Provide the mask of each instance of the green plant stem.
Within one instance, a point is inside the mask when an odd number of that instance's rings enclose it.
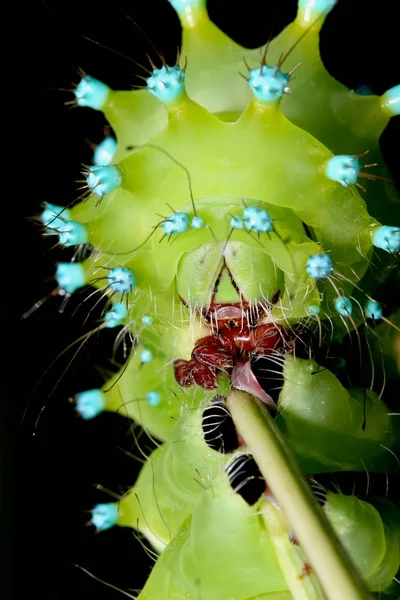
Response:
[[[310,563],[321,585],[328,600],[369,600],[371,596],[349,557],[339,542],[329,522],[315,498],[291,452],[269,413],[259,401],[245,392],[233,390],[227,395],[227,405],[238,431],[246,443],[266,481]]]

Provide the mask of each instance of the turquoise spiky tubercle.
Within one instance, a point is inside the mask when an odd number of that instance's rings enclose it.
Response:
[[[76,409],[79,415],[85,420],[92,419],[103,411],[105,407],[105,402],[104,395],[101,390],[96,389],[92,389],[81,392],[76,395]]]
[[[117,144],[116,140],[112,137],[108,135],[101,143],[96,146],[93,157],[93,162],[95,166],[106,166],[111,164],[117,148]]]
[[[101,110],[103,109],[110,95],[110,88],[102,82],[90,76],[85,75],[75,89],[75,93],[76,101],[78,106],[87,107],[94,109]]]
[[[41,216],[44,228],[57,230],[62,245],[89,243],[98,251],[82,263],[59,263],[55,277],[59,290],[70,295],[89,283],[110,297],[112,304],[104,315],[103,328],[125,327],[137,340],[135,351],[108,389],[83,390],[75,396],[76,410],[84,420],[95,419],[102,411],[122,411],[163,442],[143,468],[136,486],[119,502],[95,506],[91,521],[99,531],[117,524],[138,528],[162,554],[140,598],[146,600],[194,598],[247,600],[277,594],[286,599],[301,584],[302,598],[320,598],[322,593],[314,580],[297,584],[305,556],[296,561],[285,520],[279,530],[257,518],[263,502],[272,511],[265,496],[252,508],[230,486],[226,468],[231,458],[208,448],[201,427],[202,412],[217,394],[224,398],[234,386],[266,401],[250,368],[233,360],[258,356],[254,338],[259,326],[279,328],[282,339],[290,338],[293,327],[332,324],[332,335],[339,341],[348,327],[382,317],[382,308],[369,297],[376,291],[369,276],[372,256],[390,260],[399,250],[399,229],[392,219],[391,202],[380,179],[371,183],[363,197],[356,188],[363,169],[361,158],[367,147],[370,159],[382,165],[378,140],[390,117],[398,111],[398,91],[396,87],[380,97],[355,95],[328,75],[320,61],[317,36],[325,15],[336,2],[300,1],[297,19],[269,44],[268,53],[246,50],[230,40],[208,20],[204,1],[171,1],[181,20],[186,70],[178,64],[157,66],[141,91],[119,92],[86,75],[75,90],[77,105],[103,111],[116,133],[118,145],[103,146],[86,175],[88,199],[66,211],[49,204]],[[276,404],[279,414],[276,423],[306,473],[369,469],[378,472],[395,469],[387,453],[398,445],[398,431],[380,396],[372,389],[344,388],[335,375],[312,360],[296,357],[290,342],[270,347],[283,371],[283,387]],[[384,573],[385,545],[382,541],[378,554],[364,563],[365,580],[372,591],[387,589],[395,572],[393,565]],[[218,331],[226,322],[251,321],[251,339],[239,339],[232,355],[221,346]],[[238,77],[245,54],[248,77]],[[348,543],[350,555],[356,559],[359,548]],[[368,520],[360,518],[360,529],[368,532]],[[373,513],[382,524],[386,513]],[[301,61],[295,81],[290,75]],[[200,350],[205,339],[208,354]],[[179,362],[180,377],[173,367]],[[249,575],[239,580],[240,571]]]

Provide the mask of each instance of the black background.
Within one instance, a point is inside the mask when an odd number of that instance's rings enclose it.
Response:
[[[85,380],[95,386],[99,373],[92,365],[104,364],[104,351],[111,340],[102,343],[96,338],[79,356],[55,390],[36,424],[38,414],[72,355],[57,363],[34,390],[36,383],[58,353],[81,334],[86,308],[79,308],[83,295],[69,305],[63,315],[58,314],[59,300],[50,300],[27,320],[20,321],[19,317],[50,290],[55,260],[67,255],[51,249],[55,239],[42,240],[40,229],[27,218],[38,214],[43,201],[66,205],[76,197],[81,163],[90,163],[91,143],[103,139],[104,123],[99,112],[64,107],[73,94],[63,91],[79,81],[78,66],[118,90],[140,84],[140,70],[130,61],[81,37],[87,36],[146,65],[146,52],[156,61],[156,54],[139,29],[126,18],[125,10],[149,36],[168,62],[174,60],[180,40],[180,24],[168,1],[99,3],[93,0],[49,0],[16,7],[16,14],[2,21],[11,36],[4,62],[13,61],[12,74],[17,86],[6,85],[3,127],[17,126],[17,146],[10,159],[16,173],[9,197],[3,194],[4,210],[9,212],[2,224],[6,274],[2,306],[3,328],[9,348],[10,367],[4,367],[3,382],[10,400],[3,399],[5,434],[11,439],[4,463],[14,466],[5,482],[4,511],[10,539],[3,565],[12,565],[15,583],[13,596],[60,600],[73,597],[122,598],[121,593],[94,580],[72,564],[79,564],[102,579],[124,589],[141,588],[151,563],[129,529],[115,529],[98,535],[84,524],[90,519],[88,511],[95,503],[110,500],[110,495],[95,488],[99,483],[117,494],[131,485],[141,464],[127,453],[135,453],[133,436],[125,420],[117,415],[103,415],[91,424],[78,420],[68,399]],[[367,3],[360,0],[341,0],[324,25],[321,38],[321,55],[329,72],[352,89],[367,83],[377,95],[399,83],[394,2]],[[276,34],[294,18],[296,2],[249,0],[234,7],[233,3],[221,0],[208,3],[212,19],[237,41],[251,48],[267,41],[272,23],[278,11]],[[399,177],[399,118],[392,120],[383,137],[385,156],[395,178]],[[11,329],[11,306],[17,318]],[[15,108],[16,116],[12,118],[9,108]]]

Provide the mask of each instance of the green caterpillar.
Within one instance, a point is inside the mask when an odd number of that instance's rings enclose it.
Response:
[[[96,164],[85,171],[84,200],[67,208],[48,203],[40,217],[45,232],[58,234],[61,246],[91,245],[96,250],[83,262],[58,262],[55,275],[56,293],[68,297],[89,284],[108,302],[99,330],[118,328],[120,339],[129,332],[135,343],[127,364],[101,388],[82,389],[73,397],[78,415],[89,421],[105,411],[116,412],[132,419],[162,443],[147,460],[134,487],[117,502],[99,503],[92,511],[92,524],[100,531],[116,525],[129,526],[143,534],[160,555],[138,600],[194,598],[239,600],[341,597],[340,589],[332,590],[291,530],[291,520],[274,485],[274,472],[249,476],[260,483],[260,495],[250,502],[239,493],[247,486],[246,475],[241,481],[241,461],[259,461],[236,410],[250,401],[268,424],[268,411],[275,416],[275,425],[307,476],[343,471],[398,472],[399,425],[375,384],[384,376],[376,365],[370,388],[348,386],[313,355],[317,345],[339,343],[352,332],[363,362],[361,334],[373,356],[376,343],[390,353],[384,371],[396,377],[395,353],[389,350],[398,342],[398,314],[386,315],[375,297],[400,249],[400,232],[395,211],[398,195],[387,175],[377,140],[391,117],[399,113],[399,85],[379,97],[356,95],[326,73],[319,56],[318,41],[323,19],[336,2],[300,1],[296,20],[262,50],[244,50],[209,21],[203,0],[171,1],[184,27],[182,49],[175,64],[151,68],[142,91],[118,92],[86,74],[74,90],[77,105],[102,110],[117,136],[117,148],[110,137],[97,149]],[[365,500],[331,491],[324,492],[323,513],[335,531],[367,589],[395,597],[399,556],[399,512],[392,502],[381,499]],[[212,427],[224,443],[214,450],[205,424],[219,409],[232,424],[238,442],[227,448],[217,419]],[[368,163],[379,165],[372,175],[363,161],[368,149]],[[363,192],[362,178],[377,178]],[[377,278],[374,262],[385,266]],[[360,583],[359,597],[366,597]]]

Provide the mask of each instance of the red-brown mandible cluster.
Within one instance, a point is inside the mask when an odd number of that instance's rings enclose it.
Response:
[[[210,335],[197,340],[189,361],[178,359],[174,361],[175,378],[180,386],[187,387],[196,384],[206,389],[213,389],[217,387],[217,374],[223,373],[230,375],[236,363],[257,356],[263,356],[281,348],[287,344],[286,330],[272,323],[262,323],[259,317],[255,318],[242,305],[215,305],[203,316],[210,323],[212,318],[213,328],[210,327]]]

